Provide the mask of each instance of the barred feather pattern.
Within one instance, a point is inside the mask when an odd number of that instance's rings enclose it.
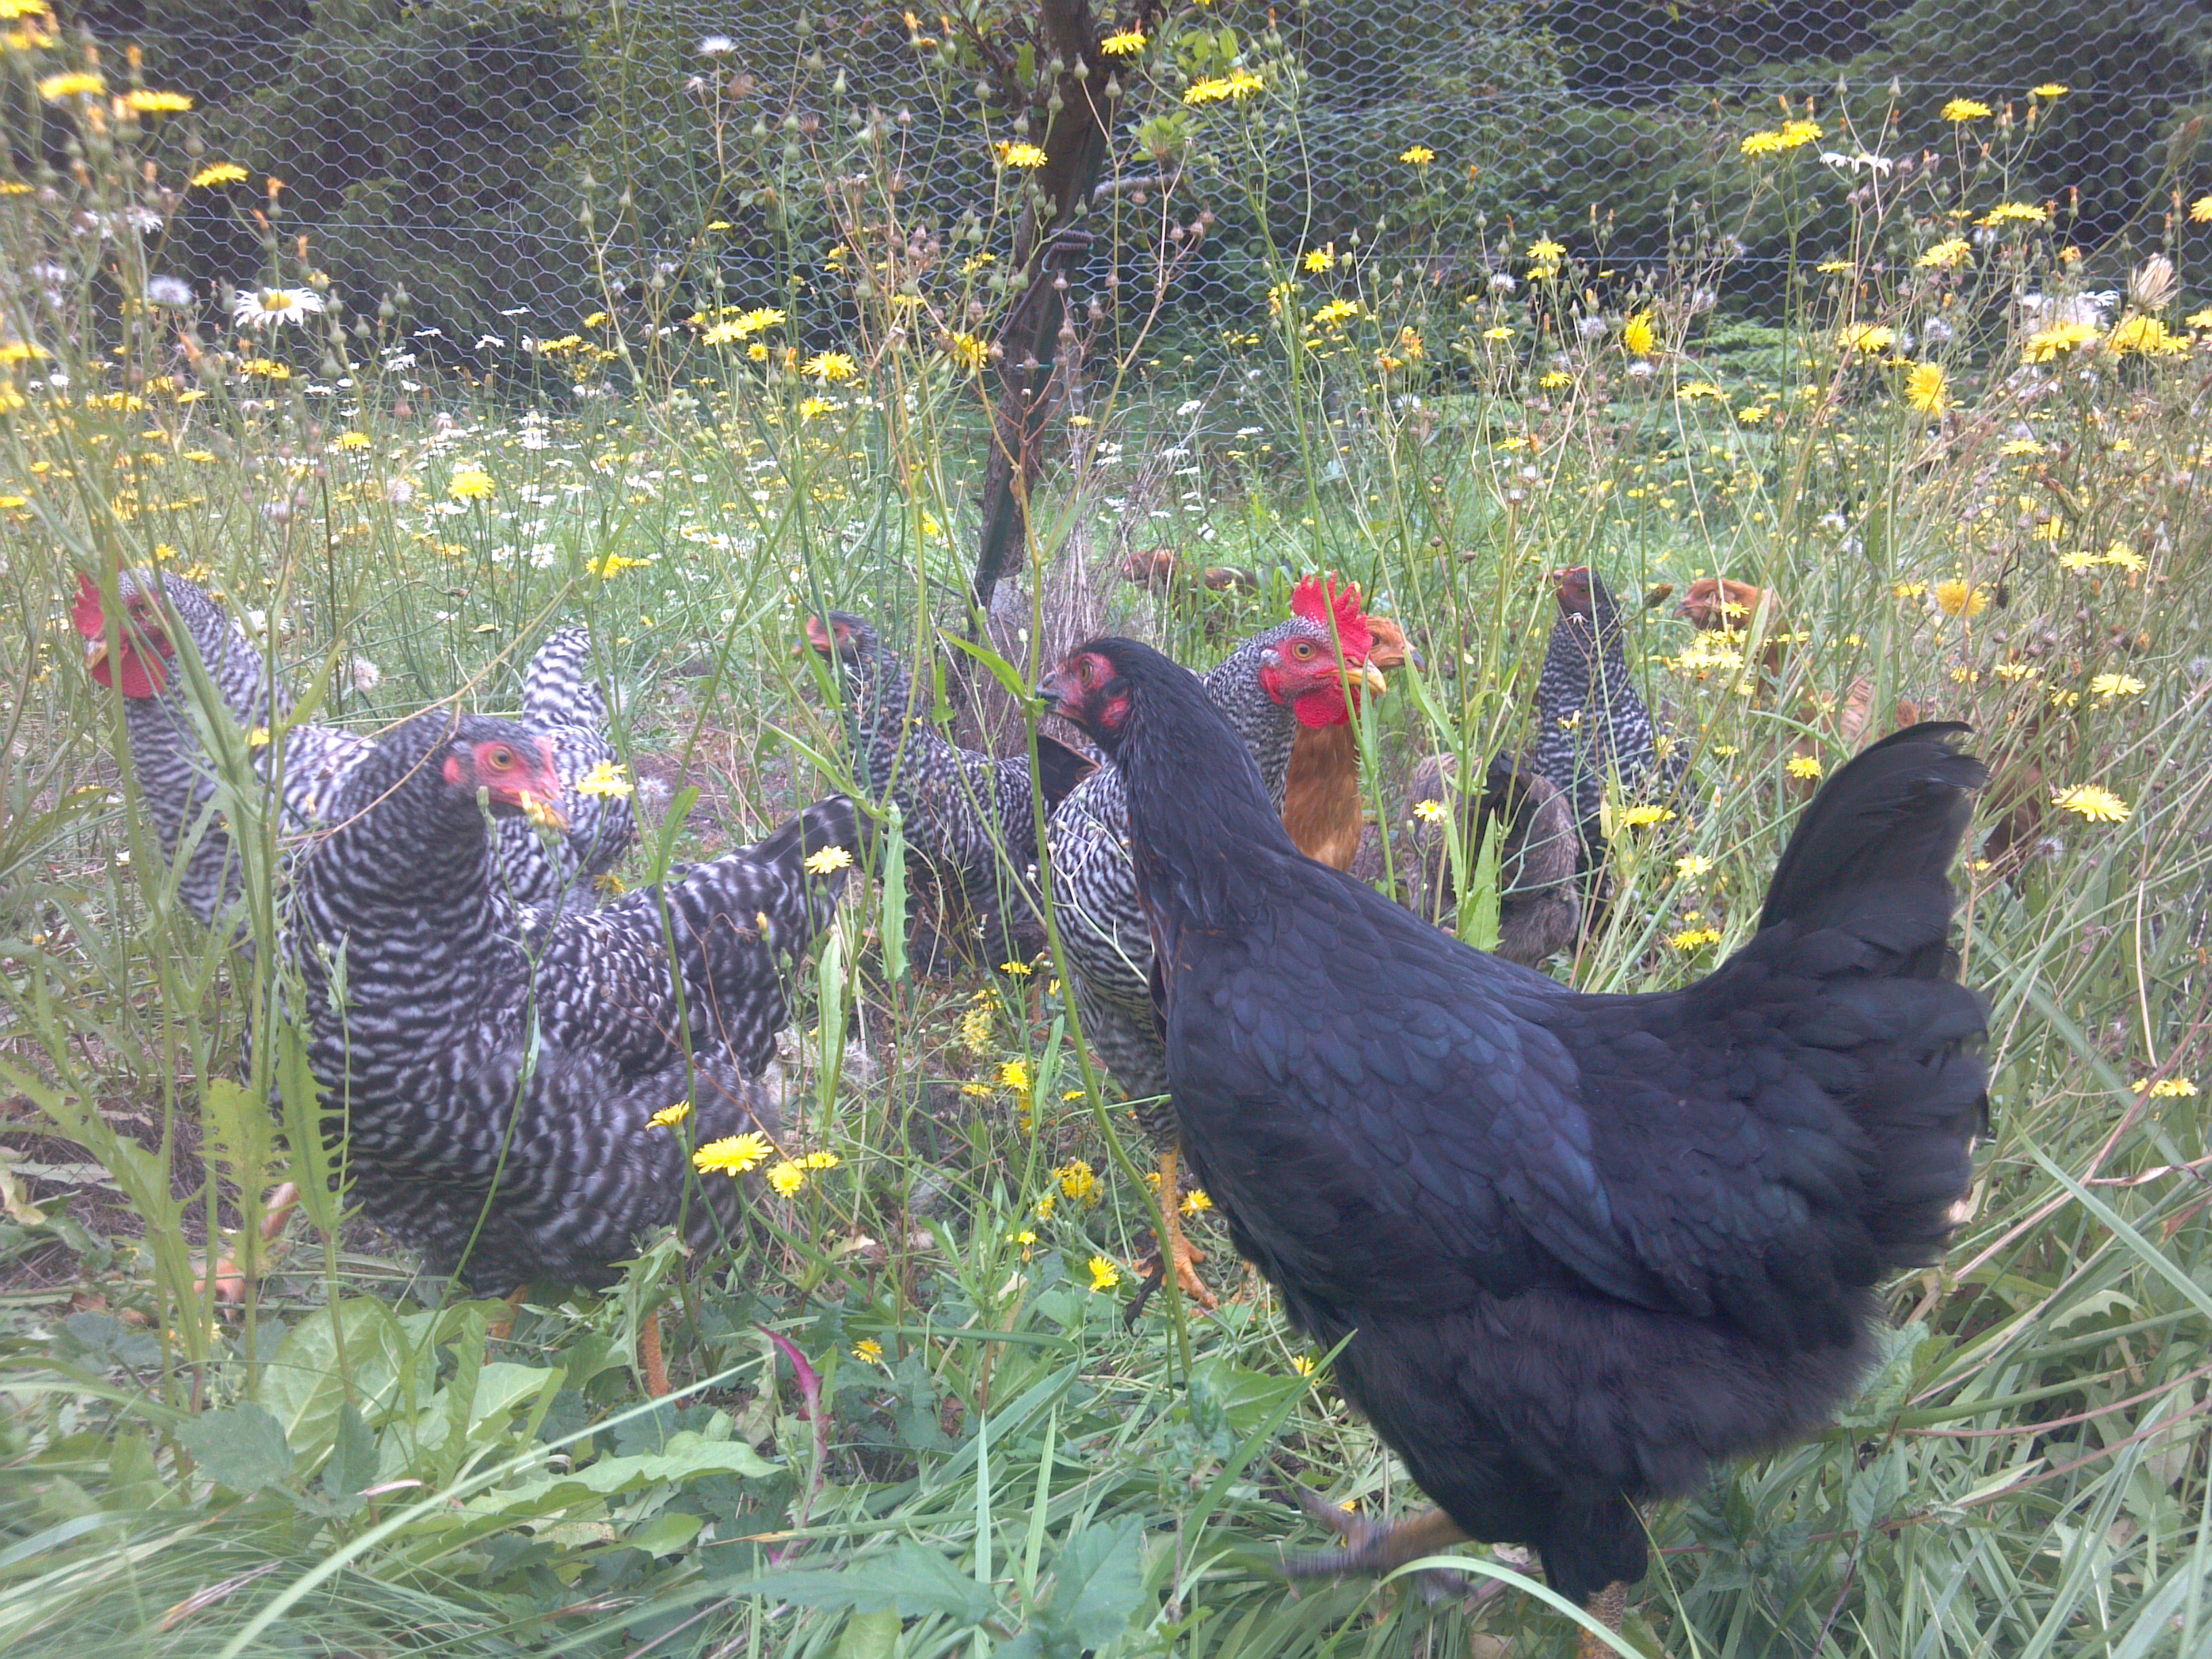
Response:
[[[998,758],[956,746],[933,724],[902,660],[860,617],[833,611],[826,618],[843,636],[845,647],[837,659],[844,673],[847,732],[857,779],[875,801],[897,804],[907,847],[948,881],[994,946],[1012,951],[1008,917],[1034,914],[1036,903],[1029,883],[1038,853],[1028,754]]]
[[[573,787],[615,752],[591,722],[605,723],[607,702],[599,687],[583,676],[591,655],[589,629],[577,625],[556,631],[531,664],[524,698],[556,743],[568,832],[550,844],[520,818],[501,821],[501,892],[515,906],[578,908],[597,902],[597,878],[611,870],[636,839],[629,801],[581,794]],[[373,739],[343,728],[309,722],[287,724],[293,701],[245,631],[198,584],[173,572],[124,571],[118,578],[118,598],[127,607],[137,594],[158,596],[163,610],[191,639],[233,720],[244,731],[268,730],[270,740],[248,751],[263,781],[276,779],[280,834],[292,842],[327,823],[329,805],[350,771],[374,746]],[[189,678],[174,660],[174,641],[165,641],[169,669],[156,696],[123,699],[133,769],[167,860],[173,866],[189,830],[197,831],[179,885],[180,898],[200,921],[210,924],[239,897],[241,874],[227,823],[216,811],[216,768],[193,720]]]
[[[550,840],[521,818],[503,818],[498,823],[499,856],[509,896],[517,906],[545,909],[587,908],[598,902],[600,887],[638,840],[631,799],[625,796],[584,793],[576,787],[603,764],[613,765],[620,758],[608,738],[609,705],[606,695],[592,674],[592,643],[588,625],[573,624],[555,630],[535,653],[526,673],[522,719],[554,740],[556,769],[565,787],[558,803],[568,825],[564,835]]]
[[[1651,716],[1632,679],[1623,649],[1624,629],[1614,599],[1595,571],[1588,572],[1589,605],[1578,609],[1562,591],[1559,613],[1550,635],[1537,692],[1533,769],[1570,798],[1581,842],[1580,870],[1594,871],[1603,862],[1605,845],[1601,810],[1608,776],[1617,776],[1622,791],[1632,797],[1662,782],[1670,786],[1680,777],[1683,757],[1671,753],[1662,774]]]
[[[179,880],[179,897],[198,919],[210,925],[239,896],[242,875],[226,820],[216,810],[216,769],[193,717],[190,678],[176,660],[173,639],[141,646],[167,659],[167,670],[155,695],[123,698],[134,775],[166,859],[173,866],[187,839],[191,846]],[[137,596],[149,596],[189,636],[217,694],[241,731],[272,728],[271,706],[289,710],[289,700],[272,678],[268,663],[244,631],[195,583],[172,572],[123,571],[118,576],[118,598],[127,609]],[[295,837],[314,826],[319,800],[370,746],[367,740],[336,728],[303,726],[287,730],[277,743],[250,750],[252,763],[262,778],[282,777],[276,801],[281,834]]]
[[[774,1104],[759,1085],[788,1012],[783,963],[805,952],[835,908],[847,871],[809,872],[809,854],[855,845],[857,815],[842,797],[816,802],[764,841],[693,866],[665,887],[642,889],[598,910],[528,917],[520,936],[496,892],[498,868],[473,792],[447,782],[442,765],[457,744],[534,743],[542,733],[516,723],[438,714],[422,716],[390,735],[350,775],[332,813],[337,825],[301,863],[288,940],[307,985],[311,1063],[358,1195],[369,1218],[476,1286],[503,1288],[537,1279],[595,1284],[653,1227],[680,1219],[695,1247],[710,1248],[738,1218],[739,1188],[720,1174],[696,1184],[681,1137],[650,1124],[652,1114],[688,1099],[692,1145],[777,1124]]]
[[[1139,904],[1130,851],[1127,793],[1118,771],[1109,765],[1083,781],[1060,803],[1047,825],[1055,912],[1085,1036],[1100,1060],[1129,1097],[1153,1102],[1139,1107],[1140,1122],[1157,1145],[1172,1135],[1164,1051],[1151,988],[1153,946]],[[1201,680],[1205,691],[1251,751],[1278,815],[1282,808],[1297,725],[1291,708],[1273,700],[1260,682],[1264,652],[1299,635],[1331,646],[1328,626],[1304,618],[1293,618],[1243,643]]]

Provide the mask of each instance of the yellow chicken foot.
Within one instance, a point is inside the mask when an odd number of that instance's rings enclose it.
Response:
[[[1620,1634],[1625,1614],[1628,1584],[1616,1581],[1592,1595],[1585,1604],[1585,1611],[1613,1634]],[[1619,1659],[1617,1650],[1587,1628],[1578,1627],[1577,1659]]]
[[[641,1325],[638,1334],[639,1359],[648,1394],[654,1398],[666,1397],[672,1390],[665,1364],[659,1311],[656,1309],[646,1315]]]
[[[1182,1228],[1180,1211],[1179,1150],[1170,1147],[1159,1155],[1159,1197],[1164,1228],[1158,1241],[1164,1274],[1170,1267],[1175,1285],[1204,1310],[1218,1308],[1218,1299],[1196,1272],[1195,1264],[1206,1259],[1187,1238]]]

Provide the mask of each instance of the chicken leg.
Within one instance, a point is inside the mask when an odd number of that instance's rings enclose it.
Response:
[[[1199,1275],[1194,1264],[1206,1259],[1183,1233],[1180,1212],[1179,1148],[1170,1145],[1160,1152],[1158,1162],[1158,1194],[1164,1226],[1158,1241],[1164,1279],[1169,1279],[1203,1310],[1211,1310],[1218,1307],[1218,1299]]]
[[[1317,1493],[1301,1486],[1297,1490],[1300,1507],[1309,1518],[1346,1540],[1343,1548],[1283,1556],[1283,1569],[1291,1577],[1359,1574],[1384,1575],[1411,1561],[1467,1540],[1469,1535],[1439,1507],[1394,1523],[1377,1525],[1327,1501]]]
[[[1588,1599],[1583,1610],[1616,1636],[1621,1632],[1629,1585],[1617,1581],[1604,1587]],[[1577,1659],[1618,1659],[1617,1649],[1586,1628],[1578,1626]]]

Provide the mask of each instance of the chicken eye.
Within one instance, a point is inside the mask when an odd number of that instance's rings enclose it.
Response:
[[[494,770],[503,770],[510,769],[514,763],[514,758],[512,751],[504,746],[494,748],[489,756],[489,764]]]
[[[1080,659],[1078,665],[1078,678],[1079,683],[1086,686],[1092,683],[1095,677],[1095,665],[1094,660],[1087,657]]]
[[[1301,640],[1294,643],[1292,648],[1292,655],[1299,660],[1310,659],[1315,654],[1315,647],[1312,641]]]

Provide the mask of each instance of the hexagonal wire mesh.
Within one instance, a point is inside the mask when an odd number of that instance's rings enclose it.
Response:
[[[193,95],[199,108],[172,141],[283,182],[282,228],[304,235],[356,312],[396,298],[463,358],[572,331],[611,294],[791,307],[809,338],[829,339],[853,307],[870,236],[964,235],[963,264],[1014,251],[1005,187],[1053,126],[1055,11],[1091,36],[1079,85],[1119,94],[1068,276],[1079,315],[1099,318],[1153,370],[1200,368],[1216,347],[1267,326],[1285,269],[1356,247],[1399,255],[1396,276],[1459,297],[1516,272],[1530,243],[1559,244],[1596,281],[1685,254],[1733,267],[1730,297],[1749,306],[1847,223],[1760,181],[1762,141],[1881,192],[1919,174],[1932,204],[1959,176],[2000,166],[2007,198],[2045,205],[2080,247],[2150,240],[2208,179],[2187,118],[2212,95],[2212,28],[2201,8],[2052,6],[2036,0],[1231,0],[1095,14],[1085,6],[974,1],[952,13],[872,4],[814,11],[802,0],[740,3],[319,5],[298,15],[210,4],[78,8],[76,21],[144,48],[146,82]],[[203,193],[179,222],[173,263],[212,287],[252,281],[266,258],[248,205]],[[1009,290],[984,281],[979,303],[994,322]],[[899,278],[943,281],[954,265]]]

